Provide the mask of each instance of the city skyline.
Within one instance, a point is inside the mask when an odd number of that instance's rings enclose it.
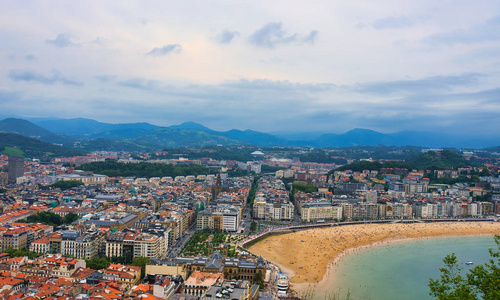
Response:
[[[119,123],[144,122],[166,126],[193,120],[215,130],[250,129],[266,132],[287,131],[318,131],[342,133],[354,128],[365,128],[383,132],[410,130],[486,135],[495,135],[500,116],[498,75],[500,36],[500,4],[494,1],[439,3],[428,1],[387,1],[375,4],[369,1],[342,2],[320,1],[310,4],[286,1],[239,3],[221,1],[208,3],[191,1],[182,3],[150,2],[146,5],[138,0],[120,4],[78,1],[63,5],[39,1],[1,3],[0,61],[3,66],[0,77],[1,117],[32,117],[91,118],[102,122]]]

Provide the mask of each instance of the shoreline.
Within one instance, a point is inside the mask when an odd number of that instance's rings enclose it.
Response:
[[[336,280],[337,272],[338,272],[337,265],[345,258],[360,251],[371,249],[371,248],[382,247],[400,243],[409,243],[421,240],[426,240],[467,237],[488,236],[494,237],[495,234],[486,233],[488,234],[472,234],[452,235],[430,236],[426,236],[411,238],[390,239],[382,241],[373,242],[373,243],[352,248],[346,249],[331,261],[327,266],[327,270],[321,281],[314,283],[291,283],[292,289],[299,294],[307,292],[310,289],[318,290],[322,292],[328,282]],[[285,272],[287,270],[292,271],[284,267]]]
[[[456,237],[500,234],[500,222],[469,222],[467,223],[454,223],[380,224],[361,224],[349,226],[313,229],[277,236],[271,236],[251,246],[249,250],[278,266],[290,275],[292,288],[298,292],[304,292],[311,288],[319,289],[336,274],[335,269],[340,260],[348,255],[367,248],[386,245],[391,243],[408,242],[413,240],[446,237]]]

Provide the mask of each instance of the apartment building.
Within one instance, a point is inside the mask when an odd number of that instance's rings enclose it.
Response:
[[[304,222],[310,222],[323,220],[338,220],[342,219],[342,206],[333,204],[329,201],[315,201],[313,202],[308,202],[303,205],[301,209],[301,220]]]

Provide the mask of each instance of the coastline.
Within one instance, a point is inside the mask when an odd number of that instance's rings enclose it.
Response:
[[[282,270],[290,275],[292,285],[294,290],[300,293],[312,288],[321,290],[324,285],[332,280],[336,274],[336,266],[341,259],[360,250],[392,243],[407,242],[414,240],[444,237],[489,235],[500,234],[500,222],[469,222],[465,223],[457,222],[453,223],[375,224],[364,224],[341,227],[333,227],[307,230],[283,235],[270,237],[250,247],[252,252],[261,256],[279,266]]]
[[[472,234],[452,235],[430,236],[425,236],[413,238],[390,239],[388,240],[374,242],[370,244],[347,249],[342,252],[332,261],[328,264],[326,272],[321,281],[314,283],[293,283],[292,286],[294,291],[300,294],[307,292],[309,289],[313,289],[317,292],[321,293],[330,291],[329,286],[331,282],[336,280],[338,273],[337,265],[345,258],[358,252],[361,251],[377,247],[381,247],[399,243],[404,243],[413,242],[421,240],[428,240],[446,238],[452,238],[484,236],[490,236],[493,238],[494,234],[489,233],[485,234]]]

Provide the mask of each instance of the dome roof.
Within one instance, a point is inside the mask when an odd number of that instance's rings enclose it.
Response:
[[[210,257],[212,259],[217,259],[215,260],[223,259],[222,253],[221,255],[219,251],[215,251]]]

